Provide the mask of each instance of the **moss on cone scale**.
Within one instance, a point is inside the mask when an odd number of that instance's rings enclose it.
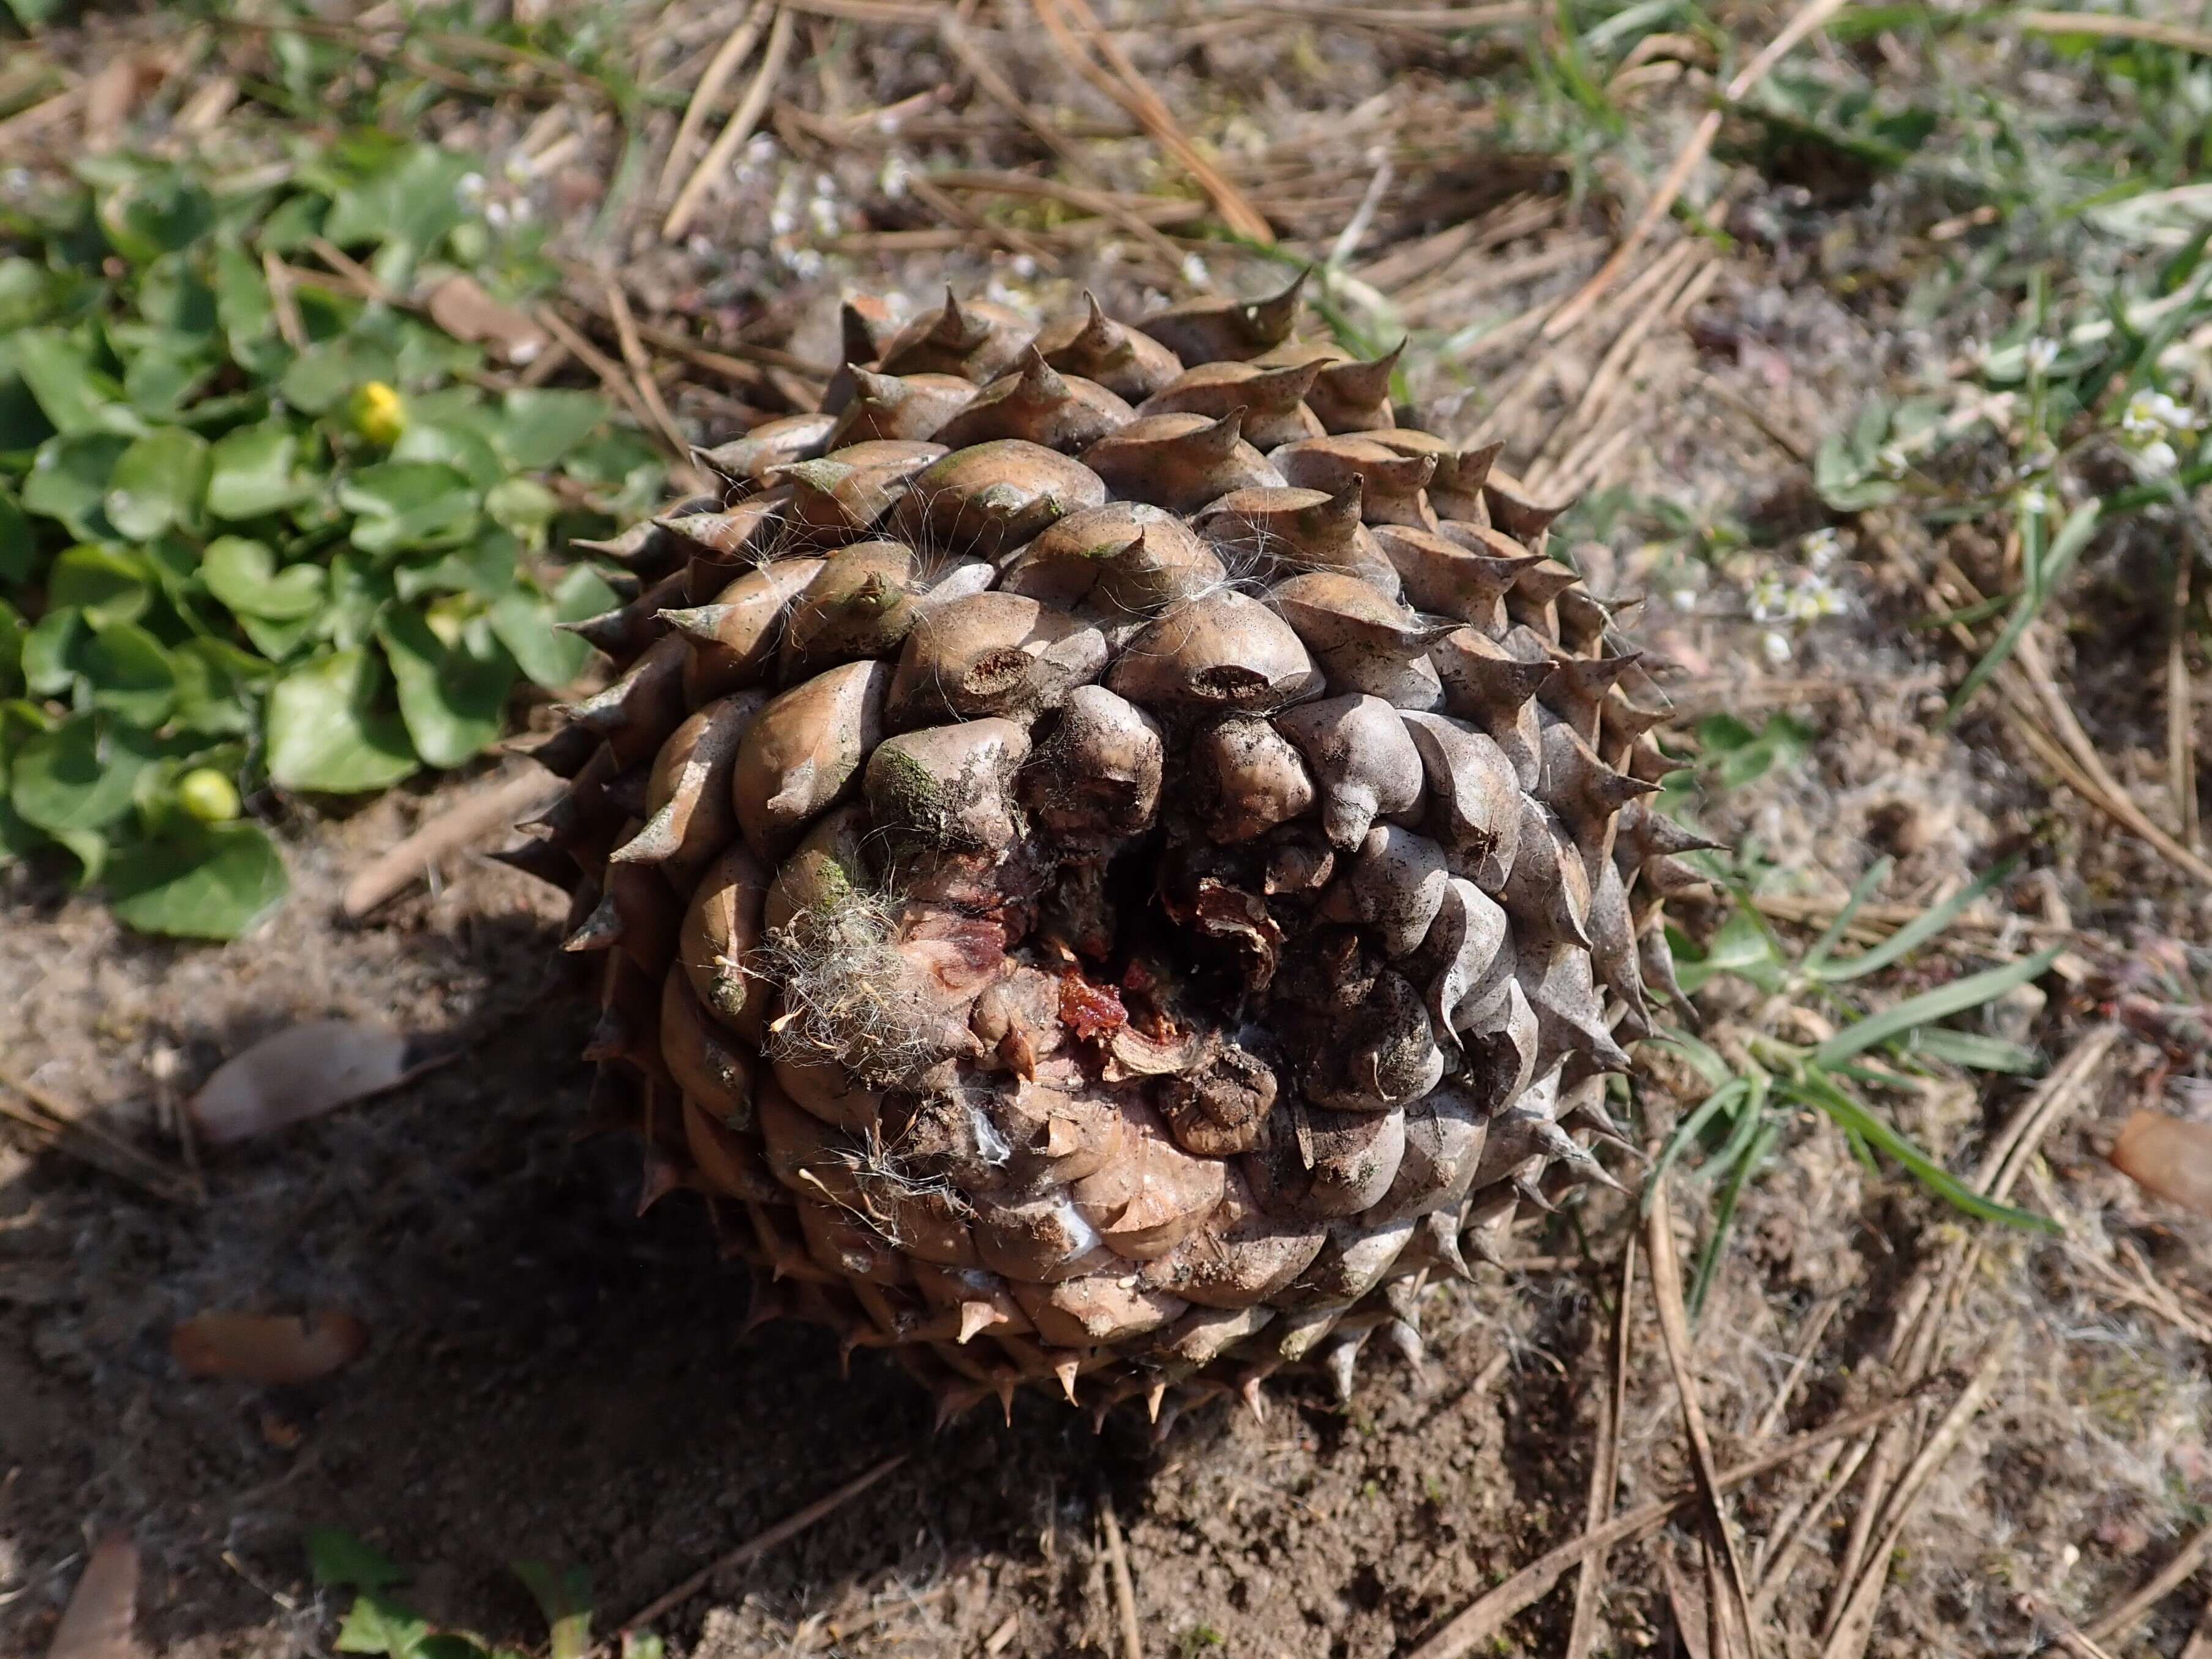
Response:
[[[574,949],[600,962],[602,1097],[645,1138],[652,1182],[703,1194],[726,1250],[758,1270],[763,1309],[818,1321],[853,1347],[890,1349],[954,1412],[1033,1382],[1088,1407],[1162,1408],[1255,1389],[1280,1368],[1316,1369],[1348,1388],[1365,1343],[1418,1358],[1419,1290],[1493,1254],[1515,1208],[1607,1175],[1607,1081],[1650,1024],[1645,975],[1672,984],[1656,883],[1674,884],[1644,795],[1666,766],[1634,691],[1649,681],[1547,538],[1554,507],[1388,405],[1389,369],[1296,337],[1295,292],[1257,307],[1182,309],[1132,325],[1087,307],[1040,330],[957,297],[891,339],[854,328],[823,415],[784,416],[702,453],[726,486],[615,542],[647,597],[582,635],[608,646],[616,672],[555,755],[575,781],[537,827],[574,878]]]

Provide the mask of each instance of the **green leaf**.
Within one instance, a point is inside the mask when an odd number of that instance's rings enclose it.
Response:
[[[214,291],[218,321],[235,360],[240,349],[267,336],[274,329],[275,307],[260,264],[235,244],[226,242],[216,247],[213,259]]]
[[[399,373],[395,353],[377,344],[349,337],[312,343],[294,359],[279,382],[279,392],[290,405],[313,415],[326,414],[348,398],[358,386],[370,381],[394,380]]]
[[[1694,992],[1717,973],[1734,973],[1770,994],[1780,989],[1785,969],[1771,935],[1745,903],[1737,905],[1702,954],[1694,954],[1678,963],[1678,976],[1685,992]]]
[[[0,487],[0,584],[15,585],[27,581],[30,576],[33,555],[33,542],[29,520],[7,489]]]
[[[137,619],[145,612],[152,600],[150,573],[142,556],[124,549],[86,543],[66,549],[56,559],[47,576],[46,598],[49,606],[79,608],[92,623]]]
[[[457,191],[460,179],[476,166],[469,158],[429,143],[418,143],[336,195],[324,228],[324,235],[341,247],[397,243],[415,258],[426,252],[465,216]],[[388,275],[385,280],[404,287],[405,283]]]
[[[279,623],[298,621],[313,616],[324,605],[327,580],[323,568],[309,563],[294,564],[278,571],[271,550],[259,541],[228,535],[213,540],[203,553],[200,571],[210,594],[235,614]]]
[[[261,825],[248,818],[210,825],[183,821],[161,838],[118,849],[109,861],[104,876],[114,912],[125,924],[147,933],[211,939],[232,939],[244,933],[283,900],[289,883],[278,850]]]
[[[116,252],[134,264],[148,264],[164,253],[186,247],[215,228],[216,217],[214,201],[205,189],[177,169],[141,169],[133,179],[105,196],[98,206],[100,227]]]
[[[373,554],[451,545],[465,538],[479,521],[477,495],[463,475],[443,464],[395,461],[365,467],[338,487],[339,505],[357,515],[351,539],[362,551]]]
[[[548,531],[559,509],[558,499],[544,486],[530,478],[512,476],[499,482],[488,490],[483,505],[489,515],[527,546],[538,550],[544,545]]]
[[[1839,962],[1820,963],[1808,956],[1804,967],[1826,983],[1841,983],[1885,968],[1945,931],[1970,904],[2010,877],[2021,861],[2016,854],[2000,862],[1954,895],[1935,906],[1869,950]],[[1886,872],[1887,861],[1884,860],[1869,877],[1871,881],[1877,872]]]
[[[1833,1066],[1866,1049],[1904,1035],[1915,1026],[1933,1022],[1990,1001],[2044,974],[2063,950],[2054,945],[2027,959],[1969,975],[1922,994],[1844,1028],[1814,1048],[1813,1057],[1817,1065]]]
[[[14,757],[10,770],[10,800],[15,811],[27,822],[51,833],[102,829],[129,812],[138,776],[153,758],[143,735],[100,716],[82,713],[26,740]]]
[[[212,447],[206,495],[207,510],[216,518],[235,520],[261,517],[294,505],[315,492],[317,480],[299,471],[301,435],[282,420],[273,420],[227,432]]]
[[[400,709],[417,752],[430,765],[447,769],[461,765],[495,741],[502,727],[507,698],[515,675],[515,662],[485,629],[465,629],[453,645],[441,641],[421,613],[410,610],[390,612],[378,631],[397,683]]]
[[[512,1562],[512,1570],[528,1589],[546,1619],[550,1631],[550,1659],[582,1659],[591,1648],[590,1629],[592,1610],[590,1576],[581,1568],[573,1567],[557,1573],[544,1562],[526,1559]]]
[[[409,558],[394,567],[392,573],[397,593],[404,600],[433,592],[471,593],[483,599],[494,599],[514,589],[519,549],[511,532],[489,526],[463,544],[436,556]]]
[[[225,641],[203,637],[189,640],[173,648],[169,655],[177,685],[176,720],[185,730],[211,735],[242,735],[252,731],[255,695],[275,677],[270,663]]]
[[[409,1573],[376,1549],[349,1532],[332,1528],[310,1528],[306,1538],[311,1575],[317,1584],[325,1587],[341,1586],[374,1590],[406,1580]]]
[[[24,689],[21,659],[22,649],[29,631],[19,611],[4,599],[0,599],[0,697],[14,697]]]
[[[341,1652],[388,1656],[388,1659],[416,1659],[430,1631],[428,1622],[398,1602],[371,1592],[359,1595],[341,1626],[333,1646]]]
[[[149,540],[195,514],[209,482],[210,446],[198,434],[179,427],[158,428],[131,445],[116,461],[103,501],[109,521],[125,536],[136,540]]]
[[[574,390],[532,388],[511,391],[502,398],[500,421],[493,434],[494,441],[519,471],[538,471],[555,466],[586,437],[608,421],[611,413],[605,399],[596,394]]]
[[[142,422],[122,404],[123,389],[110,377],[94,368],[85,351],[66,335],[53,328],[35,328],[18,331],[12,342],[17,369],[47,420],[64,438],[103,432],[133,437],[144,429]]]
[[[381,789],[411,774],[419,766],[400,717],[379,707],[386,676],[375,659],[363,650],[339,650],[283,676],[272,688],[266,712],[269,774],[275,783],[288,789],[335,793],[361,793]]]
[[[91,689],[90,707],[113,714],[143,729],[154,730],[167,720],[176,703],[177,679],[167,653],[154,635],[131,622],[112,622],[96,629],[84,652],[84,675]]]
[[[79,673],[78,660],[89,631],[82,613],[73,608],[58,606],[47,611],[23,636],[20,658],[21,670],[29,691],[35,696],[55,698],[72,692]]]
[[[217,299],[215,292],[187,255],[176,252],[159,257],[149,264],[140,278],[137,293],[137,313],[148,324],[204,341],[217,327]]]
[[[442,420],[422,418],[421,398],[410,404],[408,424],[391,450],[391,460],[430,462],[448,465],[480,489],[485,489],[509,477],[509,468],[496,452],[484,429],[490,425],[488,416],[474,422],[462,416]]]
[[[2034,1231],[2057,1234],[2063,1230],[2051,1218],[1996,1202],[1954,1176],[1884,1120],[1874,1114],[1816,1069],[1809,1067],[1782,1085],[1783,1092],[1826,1114],[1856,1142],[1893,1158],[1930,1190],[1967,1214]]]
[[[128,447],[127,438],[103,431],[57,436],[40,445],[21,487],[21,503],[29,512],[58,520],[79,539],[94,540],[113,535],[113,527],[106,520],[102,504],[108,479],[118,458]]]

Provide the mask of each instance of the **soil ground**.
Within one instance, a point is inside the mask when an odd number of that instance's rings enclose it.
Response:
[[[89,1538],[131,1529],[146,1561],[139,1629],[150,1650],[185,1659],[328,1652],[344,1601],[310,1583],[301,1540],[339,1527],[416,1570],[410,1599],[433,1618],[521,1645],[542,1641],[542,1622],[505,1565],[518,1557],[590,1572],[603,1631],[702,1565],[887,1455],[908,1461],[830,1517],[688,1599],[656,1624],[673,1652],[1042,1656],[1118,1650],[1104,1516],[1124,1533],[1145,1653],[1358,1659],[1405,1653],[1493,1584],[1582,1529],[1632,1203],[1605,1196],[1522,1224],[1510,1269],[1441,1291],[1420,1375],[1371,1359],[1340,1407],[1316,1379],[1277,1388],[1264,1422],[1237,1411],[1188,1416],[1159,1434],[1037,1397],[933,1429],[927,1399],[894,1367],[796,1325],[744,1327],[749,1291],[716,1259],[702,1213],[679,1194],[640,1217],[631,1148],[583,1138],[591,1015],[558,963],[564,903],[472,854],[357,927],[337,918],[348,876],[472,785],[471,778],[405,789],[345,816],[286,803],[294,896],[275,923],[228,947],[149,943],[35,869],[0,885],[0,1005],[13,1074],[181,1169],[176,1101],[228,1053],[295,1021],[328,1014],[381,1019],[462,1057],[383,1096],[246,1146],[204,1153],[204,1202],[169,1202],[0,1128],[0,1653],[41,1650]],[[1560,151],[1512,128],[1484,86],[1510,47],[1401,25],[1333,24],[1297,8],[1154,9],[1121,38],[1182,121],[1217,138],[1270,217],[1309,256],[1324,255],[1383,165],[1350,273],[1387,291],[1416,331],[1408,379],[1416,401],[1462,434],[1487,420],[1557,484],[1662,495],[1698,520],[1751,526],[1744,546],[1689,557],[1680,539],[1604,526],[1576,555],[1660,596],[1638,623],[1685,715],[1790,712],[1814,735],[1802,761],[1702,803],[1701,822],[1736,842],[1754,841],[1778,891],[1831,908],[1878,854],[1898,860],[1881,896],[1920,907],[2015,850],[2030,854],[1960,952],[1939,951],[1882,983],[1894,995],[2021,953],[2047,936],[2072,953],[1984,1018],[2057,1060],[2118,1018],[2124,1025],[2015,1198],[2064,1222],[2058,1240],[1988,1231],[1853,1160],[1832,1128],[1795,1121],[1742,1199],[1688,1370],[1724,1464],[1887,1395],[1890,1342],[1926,1278],[1972,1234],[1984,1244],[1928,1369],[1990,1367],[1987,1396],[1904,1519],[1867,1651],[1885,1656],[2029,1651],[2053,1613],[2086,1623],[2171,1555],[2211,1500],[2206,1227],[2154,1206],[2099,1156],[2106,1127],[2133,1103],[2212,1111],[2202,1051],[2209,893],[2117,832],[1993,715],[1937,727],[1963,659],[1937,630],[1917,574],[1935,550],[1912,526],[1848,522],[1842,611],[1771,662],[1742,596],[1826,520],[1802,452],[1867,396],[1941,364],[1992,325],[1970,304],[1937,325],[1902,313],[1908,270],[1942,210],[1903,184],[1874,183],[1837,201],[1743,167],[1699,176],[1735,238],[1693,246],[1671,228],[1644,260],[1682,260],[1641,326],[1640,300],[1569,336],[1533,386],[1528,349],[1470,350],[1451,331],[1555,303],[1593,271],[1657,171]],[[702,328],[732,321],[816,359],[827,356],[841,289],[888,288],[921,306],[946,278],[1056,312],[1086,283],[1127,301],[1169,279],[1135,237],[1030,227],[1044,258],[901,234],[936,223],[906,190],[886,195],[886,149],[837,137],[856,112],[957,84],[932,30],[890,9],[856,23],[807,14],[774,141],[714,200],[695,244],[664,245],[640,213],[621,220],[625,273],[642,307]],[[2102,563],[2073,631],[2045,630],[2061,678],[2113,769],[2159,813],[2163,640],[2129,597],[2129,549]],[[371,1332],[366,1354],[312,1385],[266,1389],[185,1379],[168,1334],[204,1308],[343,1308]],[[1590,1651],[1701,1654],[1690,1532],[1671,1529],[1613,1553]],[[1149,188],[1153,151],[1114,106],[1068,76],[1036,33],[986,14],[974,40],[1085,147],[1103,179]],[[1620,1503],[1670,1492],[1688,1473],[1676,1389],[1640,1292],[1621,1376]],[[1954,1169],[1976,1165],[2034,1079],[1932,1085],[1893,1108],[1901,1126]],[[1798,1567],[1765,1609],[1765,1652],[1814,1655],[1850,1547],[1847,1495],[1808,1534]],[[987,100],[915,142],[933,164],[1027,162],[1037,149]],[[161,19],[124,12],[56,32],[42,48],[73,70],[170,47]],[[614,177],[614,134],[577,115],[578,140],[552,175],[532,179],[539,210],[576,214]],[[649,69],[672,75],[714,46],[737,13],[672,8],[649,28],[624,16]],[[140,119],[150,144],[194,80],[243,69],[246,50],[204,30]],[[1733,1502],[1755,1551],[1820,1480],[1806,1464],[1756,1481]],[[2109,1649],[2177,1653],[2204,1606],[2183,1586]],[[1488,1651],[1566,1651],[1572,1592],[1553,1595],[1509,1625]],[[501,153],[526,118],[499,102],[440,109],[452,140]],[[1656,98],[1635,109],[1639,158],[1665,159],[1696,106]],[[1650,1060],[1639,1091],[1655,1140],[1686,1097],[1679,1069]],[[833,201],[826,262],[776,216],[788,194]],[[1701,998],[1711,1030],[1794,1017],[1717,985]],[[679,417],[718,439],[739,418],[721,389],[676,399]],[[1710,1191],[1675,1183],[1686,1250],[1704,1235]],[[2002,556],[1967,524],[1944,550],[1972,574]],[[1227,283],[1257,291],[1267,267],[1209,251]],[[1437,255],[1443,231],[1483,224],[1474,247]]]

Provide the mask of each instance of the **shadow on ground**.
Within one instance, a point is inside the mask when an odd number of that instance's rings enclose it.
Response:
[[[637,1156],[619,1137],[579,1141],[586,1075],[575,1059],[590,1012],[580,997],[527,994],[467,1059],[391,1096],[210,1158],[205,1207],[171,1208],[50,1154],[0,1188],[0,1323],[19,1327],[0,1346],[0,1535],[15,1539],[33,1592],[0,1612],[0,1650],[38,1651],[84,1526],[133,1528],[146,1554],[143,1635],[161,1652],[234,1651],[236,1634],[269,1635],[274,1597],[312,1602],[301,1537],[313,1526],[345,1528],[418,1570],[410,1595],[425,1613],[512,1639],[537,1638],[543,1625],[503,1564],[519,1557],[587,1568],[604,1619],[622,1619],[721,1552],[894,1452],[915,1461],[804,1536],[716,1587],[724,1600],[756,1589],[790,1607],[826,1605],[856,1582],[935,1575],[978,1551],[1033,1558],[1058,1506],[1085,1512],[1101,1478],[1135,1478],[1146,1459],[1139,1428],[1110,1425],[1102,1443],[1085,1415],[1024,1401],[1009,1431],[976,1418],[933,1435],[930,1401],[880,1356],[860,1355],[842,1382],[835,1343],[812,1329],[781,1322],[738,1336],[750,1292],[743,1269],[717,1262],[702,1207],[679,1193],[636,1219]],[[321,1383],[285,1389],[183,1379],[167,1351],[174,1322],[204,1307],[293,1310],[326,1305],[358,1313],[374,1334],[365,1358]],[[445,945],[525,988],[554,945],[546,927],[481,921]],[[695,1628],[702,1602],[663,1622],[674,1633]],[[223,1031],[216,1048],[261,1033]]]

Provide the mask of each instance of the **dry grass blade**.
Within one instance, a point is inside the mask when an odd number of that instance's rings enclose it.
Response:
[[[2175,799],[2179,837],[2185,843],[2195,843],[2198,833],[2192,689],[2187,660],[2187,615],[2190,603],[2191,561],[2185,556],[2178,559],[2168,636],[2166,740],[2169,788]]]
[[[1409,1655],[1407,1659],[1461,1659],[1497,1635],[1505,1623],[1547,1595],[1567,1571],[1589,1558],[1659,1528],[1679,1510],[1699,1500],[1702,1488],[1694,1484],[1629,1511],[1540,1557],[1462,1610]],[[1831,1443],[1873,1431],[1919,1403],[1917,1392],[1848,1415],[1721,1473],[1714,1482],[1717,1491],[1728,1492]]]
[[[1106,1544],[1118,1624],[1125,1659],[1144,1659],[1142,1635],[1136,1608],[1133,1581],[1119,1522],[1110,1501],[1102,1501],[1100,1513]]]
[[[2101,1643],[2124,1637],[2168,1595],[2181,1586],[2196,1571],[2212,1547],[2212,1526],[2206,1526],[2189,1537],[2166,1565],[2121,1603],[2083,1628],[2083,1634],[2092,1641]]]
[[[1830,1322],[1843,1304],[1841,1295],[1832,1295],[1823,1299],[1802,1339],[1790,1370],[1753,1431],[1755,1437],[1766,1438],[1780,1427],[1790,1402],[1804,1375]]]
[[[1561,306],[1545,325],[1545,338],[1555,340],[1571,329],[1629,266],[1637,251],[1679,197],[1719,134],[1726,106],[1740,102],[1788,52],[1843,9],[1849,0],[1810,0],[1780,32],[1723,90],[1722,105],[1703,117],[1613,254],[1583,287]]]
[[[2197,1625],[2178,1659],[2212,1659],[2212,1599],[2208,1601]]]
[[[1085,0],[1030,0],[1033,9],[1066,60],[1085,79],[1128,112],[1196,182],[1214,204],[1225,225],[1238,235],[1264,246],[1276,240],[1272,226],[1237,186],[1187,137],[1164,103],[1152,91],[1121,49],[1105,31]],[[1093,46],[1104,62],[1104,68],[1091,56]],[[1078,27],[1086,38],[1078,39]]]
[[[807,1529],[895,1471],[908,1460],[903,1452],[886,1458],[860,1475],[708,1563],[635,1613],[616,1632],[613,1639],[617,1644],[631,1632],[651,1624],[707,1587],[720,1573],[756,1557]],[[608,1645],[603,1643],[595,1652],[605,1653]]]
[[[548,304],[538,307],[536,317],[556,342],[591,369],[606,390],[622,402],[639,426],[653,427],[649,410],[643,405],[624,368],[596,347]]]
[[[1809,1543],[1822,1517],[1850,1484],[1871,1448],[1871,1442],[1863,1440],[1845,1449],[1818,1490],[1793,1500],[1778,1516],[1753,1567],[1756,1583],[1751,1601],[1753,1615],[1762,1620],[1790,1579],[1800,1553]]]
[[[698,473],[690,460],[690,446],[678,426],[659,391],[650,359],[646,351],[624,290],[611,276],[601,283],[608,313],[616,330],[620,349],[641,401],[650,414],[655,427],[678,461],[675,480],[680,487],[690,487],[698,482]]]
[[[2012,14],[2009,21],[2024,33],[2136,40],[2212,57],[2212,33],[2144,18],[2066,11],[2027,10]]]
[[[1913,1506],[1929,1478],[1952,1454],[1969,1423],[1984,1402],[2011,1346],[2008,1335],[1991,1346],[1967,1383],[1881,1505],[1879,1541],[1867,1557],[1849,1595],[1833,1617],[1820,1659],[1857,1659],[1864,1653],[1897,1547]]]
[[[2212,887],[2212,866],[2154,823],[2111,777],[2064,698],[2051,682],[2048,666],[2031,635],[2023,635],[2012,659],[2002,665],[1989,681],[2005,694],[2009,726],[2016,736],[2092,806],[2143,840],[2200,883]],[[1935,578],[1923,575],[1905,548],[1900,533],[1905,522],[1881,511],[1863,514],[1861,520],[1877,548],[1923,589],[1932,608],[1940,612],[1960,611],[1984,602],[1979,590],[1948,559],[1939,561]],[[1954,620],[1948,631],[1971,652],[1981,648],[1972,630]],[[2063,743],[2044,729],[2046,723],[2058,730]]]
[[[47,1650],[46,1659],[134,1659],[141,1652],[133,1632],[140,1570],[138,1553],[130,1535],[117,1534],[104,1538],[91,1552]]]
[[[795,23],[793,9],[780,6],[775,11],[761,64],[736,109],[683,186],[662,225],[663,238],[672,241],[683,237],[712,182],[726,173],[739,146],[749,137],[769,105],[792,41]]]
[[[547,805],[560,791],[560,782],[531,766],[473,792],[432,817],[357,873],[344,889],[339,908],[347,920],[357,921],[422,879],[442,860],[461,851],[495,830],[507,828]]]
[[[1665,1182],[1655,1182],[1646,1215],[1646,1244],[1650,1255],[1650,1275],[1663,1345],[1680,1403],[1712,1547],[1708,1605],[1715,1659],[1738,1650],[1756,1659],[1759,1646],[1740,1555],[1722,1503],[1711,1446],[1689,1359],[1688,1322]]]
[[[1006,110],[1079,179],[1094,178],[1083,151],[1034,109],[1005,78],[972,38],[966,25],[949,11],[938,23],[939,37],[985,96]]]
[[[656,202],[666,204],[676,188],[679,173],[730,76],[749,55],[769,21],[768,8],[756,2],[733,27],[705,68],[682,117],[656,187]]]
[[[1632,1233],[1625,1247],[1617,1305],[1609,1393],[1599,1413],[1596,1443],[1593,1450],[1585,1525],[1587,1530],[1601,1527],[1613,1512],[1617,1498],[1620,1442],[1631,1354],[1636,1269],[1636,1240]],[[1595,1634],[1598,1598],[1603,1582],[1607,1554],[1601,1551],[1585,1562],[1578,1578],[1565,1659],[1585,1659]]]
[[[2074,1656],[2074,1659],[2116,1659],[2116,1656],[2088,1637],[2040,1597],[2031,1595],[2020,1598],[2019,1609],[2037,1621],[2038,1625],[2048,1633],[2052,1649]]]
[[[0,1087],[20,1097],[22,1105],[0,1093],[0,1115],[33,1132],[45,1146],[68,1153],[167,1202],[195,1204],[203,1200],[176,1170],[98,1125],[74,1106],[31,1080],[0,1068]]]

